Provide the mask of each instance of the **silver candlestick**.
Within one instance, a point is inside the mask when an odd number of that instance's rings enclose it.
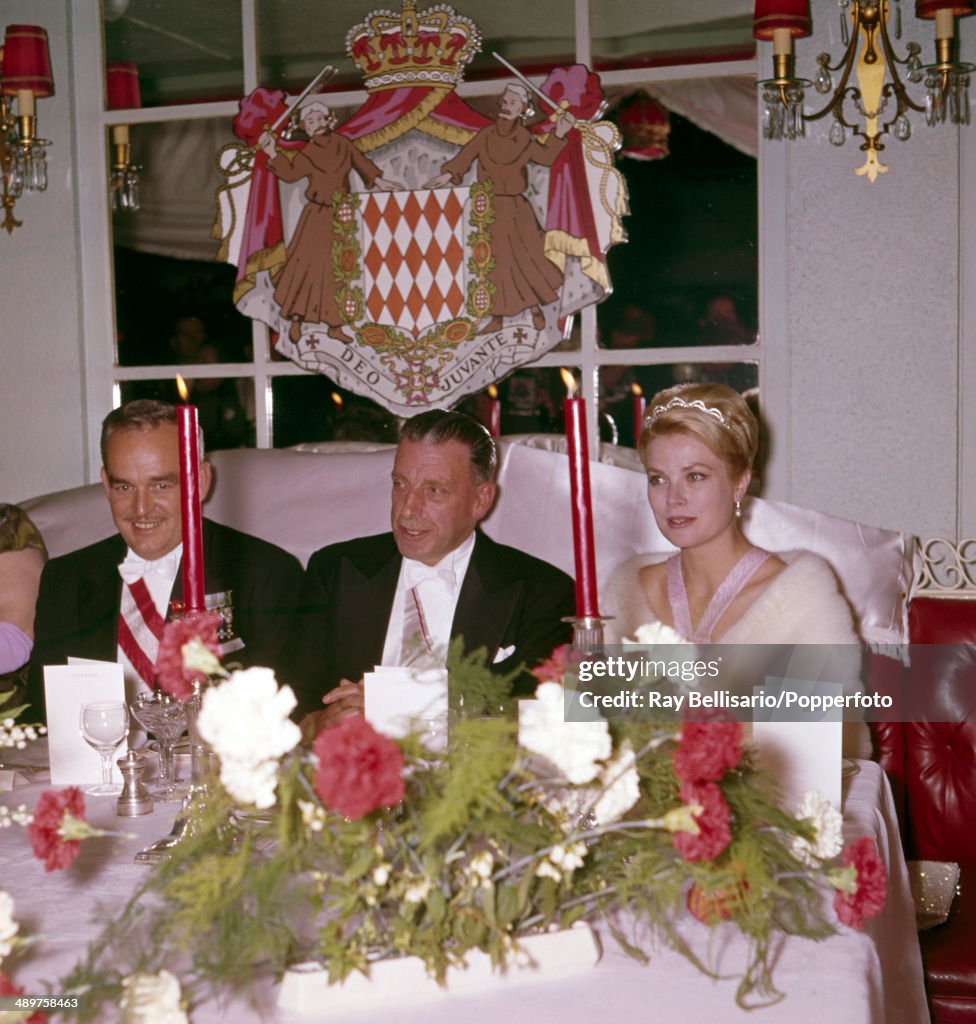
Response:
[[[575,656],[598,657],[603,656],[604,642],[604,624],[612,620],[613,616],[597,616],[577,616],[565,617],[561,621],[569,623],[573,626],[573,648]]]

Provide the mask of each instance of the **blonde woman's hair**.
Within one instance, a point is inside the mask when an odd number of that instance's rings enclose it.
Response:
[[[642,461],[646,458],[647,447],[654,438],[679,433],[689,434],[699,440],[726,464],[734,477],[752,468],[758,448],[758,424],[745,399],[733,389],[723,384],[685,384],[666,389],[656,394],[648,404],[639,441],[638,448]]]

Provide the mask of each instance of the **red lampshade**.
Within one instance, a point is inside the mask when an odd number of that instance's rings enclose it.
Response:
[[[788,29],[793,38],[805,37],[811,34],[811,23],[808,0],[756,0],[754,11],[753,34],[756,39],[772,40],[775,29]]]
[[[142,108],[137,65],[129,62],[109,62],[106,68],[106,79],[107,109],[112,110],[135,109]]]
[[[15,95],[22,90],[29,90],[38,98],[48,97],[54,94],[54,85],[50,62],[46,29],[38,26],[20,25],[7,25],[5,33],[3,53],[2,92],[7,95]]]
[[[916,16],[923,19],[934,19],[939,11],[949,10],[956,16],[965,16],[973,13],[974,3],[970,0],[916,0]]]

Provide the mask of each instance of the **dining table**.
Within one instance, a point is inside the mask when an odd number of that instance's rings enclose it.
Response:
[[[395,984],[360,1005],[333,988],[299,1008],[279,1006],[282,984],[270,975],[257,977],[251,990],[209,995],[187,1008],[191,1024],[250,1021],[290,1024],[312,1020],[348,1024],[388,1024],[392,1012],[400,1024],[496,1024],[500,1020],[571,1024],[603,1020],[752,1022],[764,1024],[924,1024],[929,1021],[914,910],[893,797],[885,774],[874,761],[856,761],[843,783],[844,842],[873,837],[888,874],[885,908],[860,931],[837,924],[835,934],[819,941],[774,933],[768,957],[780,1001],[750,1012],[736,1005],[736,988],[746,963],[746,945],[740,933],[728,922],[709,929],[688,914],[677,921],[676,930],[713,976],[704,974],[662,939],[647,935],[645,963],[622,951],[600,921],[594,924],[601,952],[593,964],[549,977],[545,971],[513,970],[478,992],[453,991],[432,985],[401,992]],[[30,995],[63,995],[62,982],[104,926],[117,913],[154,865],[134,862],[134,854],[169,832],[179,805],[158,802],[149,815],[119,818],[114,796],[88,796],[85,805],[89,824],[121,834],[86,839],[70,868],[48,873],[34,856],[23,826],[0,828],[0,887],[13,898],[21,935],[34,940],[2,963],[3,972]],[[7,808],[32,807],[43,790],[51,788],[46,767],[46,745],[42,739],[8,759],[23,766],[0,797]],[[100,1011],[99,1021],[119,1019],[118,1007]]]

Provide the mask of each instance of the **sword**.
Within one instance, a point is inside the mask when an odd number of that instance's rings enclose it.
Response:
[[[553,109],[553,113],[548,117],[554,121],[557,114],[568,109],[570,105],[568,99],[557,103],[531,82],[511,64],[497,52],[493,52],[492,56],[497,60],[515,77],[526,87]]]
[[[271,133],[275,132],[285,120],[287,120],[305,98],[335,75],[337,71],[333,65],[326,65],[301,93],[296,100],[268,129]]]

